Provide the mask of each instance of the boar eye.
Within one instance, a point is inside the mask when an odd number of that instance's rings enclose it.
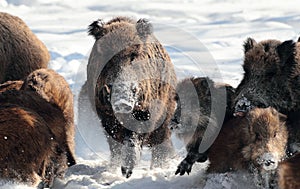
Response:
[[[277,134],[277,132],[274,132],[273,138],[274,137],[275,138]]]
[[[132,61],[137,57],[137,53],[134,52],[130,54],[130,61]]]
[[[261,140],[262,138],[260,134],[256,132],[255,135],[256,140]]]
[[[134,87],[132,90],[133,93],[136,93],[137,91],[136,87],[135,89]]]

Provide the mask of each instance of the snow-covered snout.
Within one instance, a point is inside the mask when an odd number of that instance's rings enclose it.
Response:
[[[274,154],[270,153],[264,153],[261,157],[257,159],[257,163],[262,166],[263,169],[267,171],[271,170],[275,170],[277,168],[278,164],[279,160],[280,161]]]
[[[122,82],[115,82],[112,87],[111,102],[113,109],[115,113],[123,113],[127,114],[132,112],[138,100],[138,91],[139,93],[138,82],[124,81]]]
[[[255,108],[249,112],[246,118],[248,119],[248,124],[247,131],[245,131],[246,140],[246,144],[243,150],[243,156],[251,162],[257,167],[260,167],[266,171],[273,170],[277,168],[278,164],[285,156],[288,135],[287,130],[285,123],[286,116],[278,112],[272,108]]]
[[[269,106],[266,100],[258,95],[257,94],[255,95],[251,93],[254,92],[255,94],[255,90],[251,90],[247,91],[247,89],[243,92],[247,95],[244,95],[243,93],[236,98],[236,102],[234,105],[234,116],[241,116],[241,117],[245,116],[247,112],[256,107],[261,108],[265,108]]]
[[[120,82],[115,82],[112,87],[111,102],[113,109],[115,114],[132,114],[133,118],[139,121],[146,121],[150,119],[151,115],[150,111],[148,109],[144,110],[142,109],[140,104],[139,103],[139,99],[141,99],[140,95],[140,91],[139,84],[137,81],[124,81]]]

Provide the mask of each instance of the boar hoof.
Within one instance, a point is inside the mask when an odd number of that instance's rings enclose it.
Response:
[[[131,169],[127,167],[122,166],[121,168],[122,174],[124,177],[129,178],[132,174],[132,169]]]
[[[181,176],[185,174],[185,173],[189,174],[191,172],[192,166],[193,164],[188,162],[187,160],[183,160],[178,166],[177,171],[176,170],[175,175],[177,175],[179,173]]]

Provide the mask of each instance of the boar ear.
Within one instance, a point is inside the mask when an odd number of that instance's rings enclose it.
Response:
[[[200,80],[201,85],[203,89],[209,89],[209,83],[210,79],[208,77],[202,80]]]
[[[111,90],[112,86],[110,85],[106,85],[106,83],[103,87],[103,91],[104,90],[106,94],[110,94],[111,92]]]
[[[152,23],[151,25],[148,20],[144,19],[139,19],[136,24],[136,28],[137,32],[140,37],[140,38],[145,39],[146,39],[148,35],[150,35],[153,31]]]
[[[96,21],[95,21],[89,25],[88,30],[88,34],[91,35],[97,40],[104,36],[106,33],[106,29],[104,29],[103,25],[104,25],[103,21],[100,19]]]
[[[103,99],[102,100],[103,103],[109,102],[110,100],[111,91],[112,85],[109,85],[105,84],[102,88],[101,90]]]
[[[248,52],[248,51],[254,47],[254,45],[258,44],[257,43],[254,39],[250,38],[246,38],[248,39],[244,42],[243,48],[244,46],[244,53]]]
[[[298,42],[300,42],[300,36],[297,41]]]
[[[179,96],[177,92],[175,92],[173,98],[174,96],[174,100],[177,102],[181,101],[180,100]]]
[[[281,122],[285,122],[287,120],[287,116],[285,114],[279,113],[278,116],[279,114],[279,119]]]
[[[281,122],[285,122],[287,118],[287,116],[286,115],[279,112],[275,109],[271,107],[268,107],[268,109],[270,109],[272,113],[272,114],[277,116],[278,114],[279,119]]]
[[[295,42],[291,41],[293,40],[287,40],[289,41],[285,41],[278,46],[277,48],[277,52],[280,58],[282,64],[284,65],[287,61],[293,54],[295,50]]]

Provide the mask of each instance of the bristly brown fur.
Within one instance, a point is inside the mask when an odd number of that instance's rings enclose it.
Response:
[[[300,187],[300,170],[299,172],[300,166],[300,153],[299,153],[294,156],[280,163],[278,170],[278,184],[280,189],[299,189]]]
[[[40,69],[31,73],[24,81],[24,83],[21,89],[29,91],[33,91],[37,93],[48,102],[55,106],[57,106],[63,113],[64,118],[66,122],[64,127],[66,136],[64,140],[70,151],[67,153],[69,166],[76,164],[75,157],[75,145],[74,141],[75,133],[74,116],[74,112],[73,95],[69,85],[64,78],[53,70],[49,69]]]
[[[195,102],[190,102],[196,107],[192,107],[188,108],[192,111],[186,112],[181,112],[188,110],[187,108],[183,108],[186,110],[181,110],[180,103],[177,107],[180,109],[181,113],[180,122],[185,130],[184,132],[178,133],[179,138],[183,138],[186,144],[189,143],[195,144],[197,140],[201,140],[203,136],[210,118],[214,118],[211,116],[214,116],[211,110],[212,101],[217,101],[220,97],[215,94],[211,95],[211,90],[224,89],[224,95],[227,95],[226,99],[227,101],[226,110],[225,121],[231,114],[231,103],[234,91],[234,88],[227,84],[217,84],[213,82],[210,78],[206,77],[197,77],[195,78],[188,78],[183,80],[178,83],[177,88],[177,93],[180,93],[180,101],[189,101],[195,98],[192,93],[194,89],[198,96]],[[192,126],[197,126],[202,128],[200,133],[193,135],[195,127],[193,129]],[[194,139],[190,140],[192,136]],[[194,86],[188,86],[192,84]],[[186,92],[187,90],[192,92]],[[199,111],[193,111],[197,109]],[[220,120],[221,123],[224,120]],[[219,103],[215,103],[219,105]],[[192,89],[189,88],[192,87]]]
[[[244,43],[245,55],[243,67],[245,72],[244,77],[237,89],[233,107],[242,96],[245,96],[251,102],[253,106],[260,107],[265,107],[272,106],[282,113],[287,114],[292,111],[300,111],[300,101],[298,97],[300,94],[299,86],[300,70],[300,43],[296,43],[291,40],[281,42],[277,40],[267,40],[256,43],[255,40],[250,38]]]
[[[250,101],[253,106],[260,107],[265,107],[272,106],[282,113],[287,114],[291,111],[295,111],[300,110],[300,100],[296,97],[300,95],[299,86],[297,79],[300,75],[300,62],[299,55],[300,51],[299,44],[290,40],[283,42],[276,40],[267,40],[257,43],[254,39],[248,38],[244,45],[245,54],[243,67],[245,72],[243,79],[237,88],[236,95],[233,106],[234,106],[239,99],[244,96]]]
[[[3,27],[0,27],[0,44],[1,42],[0,51],[0,83],[11,80],[11,81],[24,79],[25,77],[33,71],[40,68],[46,68],[50,59],[50,55],[46,47],[36,36],[21,19],[15,16],[9,15],[11,14],[0,12],[0,25]]]
[[[50,146],[52,151],[47,157],[41,156],[39,160],[43,162],[38,171],[33,170],[38,177],[36,178],[30,178],[37,181],[41,179],[46,187],[51,185],[55,177],[59,177],[62,178],[68,166],[74,165],[76,163],[74,155],[74,134],[75,130],[74,126],[73,103],[73,96],[67,83],[64,78],[52,70],[42,69],[32,72],[24,81],[8,82],[5,83],[0,94],[0,107],[15,106],[18,108],[24,108],[29,112],[35,114],[46,123],[39,127],[48,129],[51,135],[47,140],[53,140],[53,145]],[[41,144],[40,148],[49,151],[49,149]],[[7,176],[12,175],[7,178],[13,178],[13,174],[6,172]],[[27,140],[28,145],[36,145],[29,142],[32,140]],[[27,161],[28,166],[32,166],[31,163]],[[17,157],[11,156],[12,160]],[[19,119],[22,123],[23,118]],[[19,180],[17,181],[26,182],[23,180]],[[31,153],[36,154],[33,150]],[[40,138],[40,136],[36,136],[36,138]],[[23,171],[18,174],[23,174]],[[46,138],[49,135],[45,135]],[[19,165],[13,165],[17,167]]]
[[[158,99],[162,103],[161,108],[157,109],[156,115],[150,118],[158,121],[165,112],[166,116],[161,126],[154,131],[146,134],[140,134],[137,138],[142,139],[144,145],[148,144],[153,147],[167,140],[169,144],[171,134],[168,128],[168,124],[175,109],[175,101],[173,97],[175,93],[176,77],[172,63],[166,51],[163,47],[152,34],[152,25],[143,19],[138,21],[125,17],[117,17],[105,23],[94,22],[90,27],[89,33],[94,36],[97,40],[89,58],[87,69],[88,74],[87,85],[88,92],[91,103],[95,106],[99,116],[106,131],[111,148],[111,152],[117,151],[109,140],[115,140],[121,144],[124,140],[125,135],[132,132],[120,124],[115,116],[109,100],[110,91],[109,87],[114,84],[115,79],[119,77],[121,73],[128,77],[131,76],[143,75],[146,79],[138,83],[139,93],[139,106],[135,107],[134,111],[139,112],[147,112],[153,99]],[[127,73],[124,68],[137,65],[136,70]],[[161,81],[162,77],[166,80]]]
[[[144,19],[140,19],[137,21],[136,28],[138,33],[141,38],[141,39],[145,40],[147,37],[147,36],[151,35],[153,31],[153,27],[152,26],[149,22],[148,20]]]
[[[0,161],[1,179],[11,179],[17,182],[24,182],[29,184],[35,186],[41,181],[47,186],[51,186],[54,178],[61,174],[61,170],[64,170],[68,167],[64,163],[66,158],[64,153],[57,153],[56,150],[59,149],[63,151],[65,147],[62,146],[61,139],[64,135],[63,128],[65,121],[62,112],[48,103],[34,92],[11,90],[0,94],[0,120],[1,139],[0,143],[1,149]],[[57,159],[56,164],[52,163],[53,159]]]
[[[203,140],[205,132],[211,128],[208,127],[216,127],[231,117],[231,103],[234,91],[234,88],[226,84],[218,84],[213,82],[210,78],[204,77],[197,77],[195,78],[187,78],[178,83],[176,91],[178,95],[177,107],[171,126],[175,128],[174,131],[180,139],[183,139],[186,145],[187,153],[186,157],[181,161],[175,174],[179,173],[182,175],[186,173],[190,173],[192,166],[195,162],[203,162],[207,160],[207,149],[203,152],[199,152],[200,144],[204,142]],[[218,111],[225,113],[224,117],[217,113]]]
[[[20,80],[18,81],[8,81],[2,84],[0,84],[0,93],[4,92],[8,90],[18,90],[22,87],[23,83],[24,82]]]
[[[285,116],[279,113],[274,108],[268,108],[264,109],[260,108],[256,108],[251,110],[246,117],[240,117],[231,119],[224,124],[219,135],[209,150],[208,157],[211,163],[208,172],[216,172],[221,173],[229,171],[246,170],[250,170],[250,165],[252,164],[260,169],[256,159],[261,157],[263,153],[270,153],[275,154],[277,160],[279,161],[285,157],[285,153],[288,135],[285,123]]]
[[[243,79],[237,88],[233,102],[233,107],[235,107],[241,99],[246,99],[250,102],[252,107],[258,107],[262,108],[267,107],[273,107],[278,111],[288,116],[288,120],[287,124],[289,128],[289,150],[290,150],[292,143],[299,143],[299,139],[295,133],[300,133],[300,129],[293,122],[297,116],[292,116],[295,118],[290,118],[290,116],[296,114],[300,115],[300,69],[300,43],[289,40],[283,42],[276,40],[265,40],[258,43],[253,39],[250,38],[246,40],[244,46],[245,54],[243,67],[245,72]]]
[[[100,19],[96,21],[95,21],[89,25],[88,30],[88,34],[91,35],[97,40],[104,36],[105,34],[105,30],[103,28],[103,24],[104,24],[102,20]]]

